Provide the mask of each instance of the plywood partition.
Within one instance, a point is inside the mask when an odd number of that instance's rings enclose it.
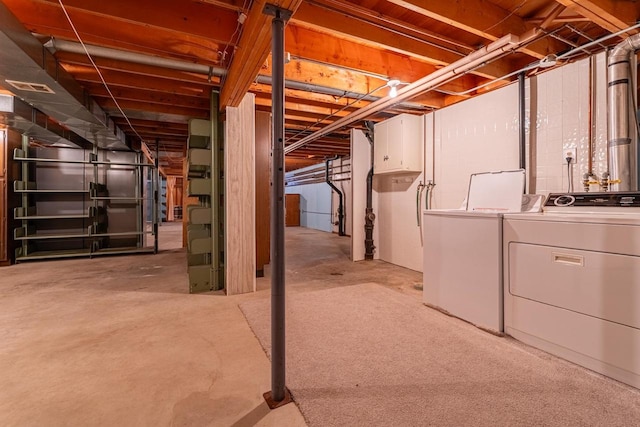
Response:
[[[230,295],[256,291],[255,275],[256,269],[256,260],[255,233],[256,229],[255,214],[255,96],[248,93],[238,107],[227,107],[226,112],[225,135],[225,204],[226,230],[225,249],[226,293]]]
[[[270,262],[270,188],[271,140],[271,114],[267,112],[256,112],[256,134],[255,151],[256,155],[255,162],[256,167],[255,176],[256,193],[255,197],[256,203],[256,274],[261,278],[264,273],[264,266]]]

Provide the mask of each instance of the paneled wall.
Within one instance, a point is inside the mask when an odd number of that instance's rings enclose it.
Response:
[[[227,107],[225,129],[225,207],[226,233],[225,266],[226,276],[225,285],[227,294],[230,295],[255,291],[256,287],[255,275],[256,271],[255,220],[255,95],[248,93],[238,107]]]

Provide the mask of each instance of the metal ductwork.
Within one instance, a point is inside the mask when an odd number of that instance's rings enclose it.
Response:
[[[124,61],[139,64],[201,74],[222,77],[227,71],[223,68],[198,64],[177,60],[157,57],[150,55],[85,44],[87,51],[93,57],[97,57]],[[80,43],[52,38],[51,38],[43,45],[52,53],[59,51],[84,55],[87,54]]]
[[[608,151],[610,182],[612,191],[628,191],[637,189],[637,183],[634,179],[636,166],[635,151],[632,146],[632,135],[630,131],[630,102],[629,92],[633,87],[631,83],[631,55],[640,48],[640,34],[635,34],[614,47],[609,53],[607,62],[608,70]],[[634,128],[634,133],[638,132]]]
[[[92,143],[102,148],[120,150],[129,149],[125,135],[89,95],[41,44],[32,34],[28,32],[4,4],[0,1],[0,77],[0,84],[36,108]]]
[[[91,56],[122,61],[199,74],[209,76],[223,77],[227,72],[224,68],[210,66],[171,59],[157,57],[150,55],[86,44],[84,45]],[[290,80],[285,80],[285,88],[353,99],[359,99],[372,102],[381,99],[377,96],[370,95],[302,82]],[[80,54],[87,54],[80,43],[52,38],[43,45],[53,54],[57,51]],[[409,109],[423,110],[427,108],[418,103],[405,102],[398,105],[398,107]],[[258,75],[255,80],[259,84],[272,86],[272,76]]]
[[[87,148],[92,145],[88,141],[71,131],[65,128],[45,114],[18,98],[11,95],[4,95],[0,94],[0,124],[4,125],[22,134],[35,139],[40,143],[47,145],[63,146],[77,148]]]

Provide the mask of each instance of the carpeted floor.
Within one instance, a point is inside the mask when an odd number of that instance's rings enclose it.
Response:
[[[500,338],[479,330],[470,325],[426,307],[414,298],[375,284],[363,284],[293,295],[287,298],[287,385],[310,426],[625,426],[640,425],[640,391],[608,379],[507,338]],[[270,345],[270,307],[268,299],[245,302],[240,306],[251,327],[268,354]]]

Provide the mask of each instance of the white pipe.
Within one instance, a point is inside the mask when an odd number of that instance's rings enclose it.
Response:
[[[120,60],[137,64],[153,66],[171,69],[180,71],[191,72],[215,76],[221,76],[225,74],[225,69],[218,67],[209,66],[153,56],[149,55],[109,48],[93,45],[85,44],[87,50],[91,56],[116,60]],[[59,51],[87,55],[80,43],[51,38],[43,45],[52,53]]]
[[[410,84],[399,89],[397,97],[393,98],[386,97],[372,103],[338,120],[318,131],[285,148],[285,155],[316,139],[357,121],[364,119],[397,103],[414,97],[436,86],[459,76],[511,50],[515,50],[519,46],[527,42],[528,38],[520,41],[516,36],[509,34],[455,62]]]

